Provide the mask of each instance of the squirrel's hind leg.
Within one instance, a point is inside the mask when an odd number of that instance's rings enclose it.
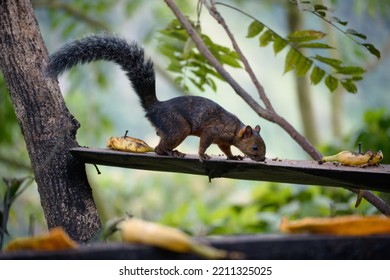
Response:
[[[200,136],[200,140],[198,152],[200,162],[204,162],[202,161],[207,160],[211,159],[211,157],[205,153],[207,149],[212,143],[212,139],[211,135],[204,131],[203,131],[201,135]]]
[[[188,135],[183,133],[179,137],[178,134],[166,135],[163,132],[159,131],[158,134],[161,138],[159,143],[156,147],[155,150],[156,154],[161,155],[166,155],[174,157],[183,157],[186,155],[185,154],[173,149],[175,148],[181,144]]]

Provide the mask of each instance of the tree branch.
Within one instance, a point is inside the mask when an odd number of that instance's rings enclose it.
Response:
[[[164,0],[173,12],[194,42],[198,49],[202,54],[217,71],[232,87],[239,96],[261,117],[269,121],[277,124],[281,127],[315,160],[319,160],[322,156],[316,148],[308,142],[306,138],[301,134],[289,123],[282,117],[272,110],[265,108],[257,103],[248,92],[244,90],[232,76],[226,71],[218,60],[217,60],[206,46],[203,41],[187,19],[181,12],[172,0]],[[265,97],[266,97],[264,90],[262,91]],[[266,102],[269,98],[265,98]]]
[[[217,71],[232,87],[239,96],[261,117],[272,122],[277,124],[285,130],[313,159],[318,160],[322,157],[318,150],[288,122],[282,117],[275,112],[263,88],[255,76],[247,60],[241,51],[237,43],[225,22],[216,9],[213,3],[211,7],[205,0],[201,0],[209,10],[211,14],[224,28],[232,42],[233,46],[243,62],[247,71],[259,92],[260,99],[264,102],[265,108],[261,106],[252,98],[250,94],[243,89],[223,67],[206,46],[203,41],[187,19],[181,12],[174,2],[173,0],[164,0],[192,39],[198,49],[202,54]],[[390,209],[388,205],[382,200],[369,191],[365,191],[363,197],[384,214],[389,215]],[[354,189],[349,189],[352,191],[358,191]]]
[[[363,197],[370,203],[374,206],[382,213],[385,215],[390,217],[390,206],[384,201],[379,197],[372,193],[371,191],[365,190],[363,193]],[[346,188],[349,190],[357,194],[359,193],[359,190],[354,188]]]
[[[266,94],[263,87],[258,80],[251,67],[248,61],[242,52],[238,44],[229,28],[226,23],[224,19],[217,10],[213,1],[211,1],[211,6],[206,0],[202,0],[203,4],[205,5],[209,12],[211,16],[215,18],[219,24],[221,24],[228,36],[232,43],[233,47],[237,53],[244,65],[246,71],[252,80],[259,94],[260,98],[264,104],[267,110],[274,112],[273,107]]]

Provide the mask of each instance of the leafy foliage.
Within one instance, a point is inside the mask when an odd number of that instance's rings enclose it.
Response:
[[[360,33],[353,29],[349,29],[343,30],[338,26],[340,25],[345,26],[349,23],[347,21],[343,21],[336,17],[328,17],[329,10],[325,5],[311,4],[310,1],[290,0],[291,2],[296,4],[303,11],[307,11],[319,17],[324,20],[343,33],[348,36],[357,44],[368,50],[371,54],[376,56],[379,59],[381,55],[380,54],[379,50],[376,49],[374,45],[367,43],[363,43],[359,41],[356,41],[355,37],[365,40],[367,39],[367,36],[361,33]],[[304,6],[301,5],[304,3]]]
[[[5,189],[2,196],[4,201],[1,201],[0,216],[0,250],[2,246],[5,236],[9,234],[7,230],[7,224],[11,206],[16,199],[32,182],[31,178],[25,177],[26,178],[16,179],[14,178],[10,179],[2,178],[5,185]]]
[[[310,216],[313,217],[327,217],[339,215],[376,213],[376,209],[366,202],[361,204],[357,209],[353,208],[357,197],[352,193],[342,188],[327,188],[316,186],[287,185],[272,183],[258,185],[253,189],[250,201],[244,204],[237,205],[221,205],[213,206],[207,205],[202,201],[197,200],[190,203],[187,202],[176,208],[176,211],[165,214],[159,222],[172,226],[179,227],[188,232],[194,235],[234,234],[268,232],[279,233],[279,225],[282,218],[287,217],[292,220]]]
[[[175,81],[178,84],[188,93],[190,83],[200,89],[198,90],[204,91],[207,86],[216,92],[216,85],[212,78],[222,79],[222,78],[207,61],[204,56],[199,53],[191,39],[185,30],[181,25],[178,20],[174,19],[165,29],[159,31],[162,35],[159,39],[159,49],[161,53],[167,57],[170,61],[167,69],[178,75]],[[223,65],[227,65],[236,68],[240,68],[241,66],[239,58],[236,52],[231,50],[228,48],[215,43],[207,35],[201,34],[200,25],[194,25],[208,48],[212,53]]]
[[[332,47],[325,43],[318,41],[324,38],[326,34],[320,31],[314,30],[304,30],[296,31],[283,38],[283,37],[258,20],[254,20],[249,26],[247,32],[247,38],[253,38],[258,36],[259,40],[259,47],[265,47],[272,43],[275,55],[288,46],[289,48],[285,61],[285,65],[284,72],[286,73],[295,69],[297,76],[303,76],[310,72],[310,80],[314,86],[323,81],[330,91],[334,91],[339,85],[343,86],[347,92],[356,93],[357,89],[355,82],[361,80],[365,70],[357,66],[345,66],[341,60],[327,57],[317,54],[310,57],[305,56],[300,49],[331,49]],[[371,52],[379,57],[379,53],[373,45],[369,44],[360,44]],[[313,9],[320,15],[325,15],[323,6],[316,5]],[[345,34],[350,34],[365,39],[364,35],[352,30],[347,30]],[[344,25],[347,23],[337,19],[337,22]],[[322,65],[327,67],[326,69]]]
[[[362,126],[355,134],[352,138],[355,145],[360,141],[365,149],[370,149],[374,151],[382,150],[384,157],[382,163],[390,164],[390,146],[389,142],[390,136],[390,115],[387,109],[383,108],[381,109],[373,110],[369,110],[364,113],[363,119]]]
[[[372,17],[379,16],[384,16],[384,17],[388,16],[388,15],[390,11],[390,1],[388,0],[372,0],[368,1],[354,1],[354,11],[358,14],[363,14],[361,13],[367,14]]]
[[[365,71],[362,67],[344,64],[341,60],[325,56],[318,53],[310,56],[304,56],[302,49],[310,49],[319,51],[334,48],[323,41],[326,35],[324,32],[312,29],[295,31],[284,37],[280,35],[268,26],[248,14],[243,13],[254,20],[247,29],[247,38],[258,38],[260,47],[265,47],[272,44],[275,55],[287,47],[288,49],[285,61],[284,74],[294,69],[298,77],[308,75],[313,85],[318,85],[322,80],[330,91],[334,91],[338,86],[342,86],[345,90],[351,93],[357,93],[356,82],[361,80]],[[206,85],[216,91],[216,87],[212,78],[221,78],[196,50],[192,41],[177,20],[173,20],[165,29],[160,31],[163,35],[160,39],[160,51],[171,60],[167,69],[177,74],[176,82],[187,91],[189,82],[193,84],[203,92]],[[303,11],[308,11],[324,20],[342,32],[356,43],[380,59],[380,52],[371,44],[365,42],[366,36],[350,28],[343,30],[338,26],[345,26],[349,23],[336,17],[328,17],[329,9],[323,5],[314,5],[307,1],[290,1]],[[193,24],[209,49],[222,64],[240,68],[239,58],[236,53],[228,48],[216,44],[207,36],[201,33],[200,26]]]
[[[13,138],[13,132],[15,127],[17,127],[17,121],[16,116],[11,103],[4,80],[0,75],[0,114],[1,126],[0,130],[1,134],[0,140],[0,144],[12,144]]]

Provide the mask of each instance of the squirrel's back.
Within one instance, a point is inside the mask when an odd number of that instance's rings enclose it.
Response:
[[[154,126],[161,139],[155,150],[156,154],[163,155],[182,156],[183,154],[174,149],[189,135],[200,136],[200,141],[198,153],[201,161],[210,158],[204,153],[211,144],[217,144],[229,159],[239,159],[243,157],[233,155],[229,146],[235,146],[252,159],[257,161],[265,159],[265,144],[259,133],[260,125],[253,128],[246,126],[234,115],[230,113],[214,102],[206,98],[190,96],[179,97],[160,102],[156,97],[155,86],[155,74],[153,64],[150,59],[145,59],[143,49],[135,42],[128,43],[124,39],[111,35],[103,34],[101,35],[93,35],[80,40],[71,42],[65,45],[51,56],[51,60],[47,69],[48,74],[56,76],[80,63],[86,63],[98,60],[112,61],[120,65],[129,79],[136,93],[140,98],[147,117]]]
[[[129,43],[125,40],[116,36],[107,34],[92,35],[79,40],[68,43],[63,46],[50,57],[51,59],[47,69],[49,75],[57,76],[80,63],[87,63],[98,60],[103,60],[115,62],[122,67],[130,81],[134,90],[140,98],[142,106],[146,110],[157,101],[155,90],[155,74],[153,64],[151,60],[144,57],[144,50],[135,42]]]

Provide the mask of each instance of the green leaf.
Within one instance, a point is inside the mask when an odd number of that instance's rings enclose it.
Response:
[[[275,54],[275,55],[285,48],[286,45],[288,44],[287,41],[282,38],[278,36],[275,36],[275,38],[274,42],[273,47]]]
[[[341,81],[341,83],[345,90],[346,90],[351,93],[356,93],[357,91],[357,87],[353,82],[352,80],[348,79],[349,80]]]
[[[334,59],[325,57],[318,55],[317,55],[313,58],[319,61],[329,65],[337,69],[342,65],[342,61],[338,60],[339,59]]]
[[[295,66],[296,68],[296,73],[298,77],[304,76],[308,71],[311,67],[313,62],[309,59],[302,55],[297,62]]]
[[[265,31],[259,38],[260,46],[263,47],[267,46],[273,39],[273,33],[274,35],[273,31],[269,30]]]
[[[160,30],[159,32],[162,34],[172,38],[174,38],[181,41],[185,42],[187,40],[188,36],[188,34],[183,30]]]
[[[354,76],[350,78],[352,81],[359,81],[363,80],[363,77],[361,76]]]
[[[62,32],[63,36],[65,37],[69,37],[72,35],[70,35],[79,25],[77,21],[71,21],[70,23],[66,25]]]
[[[285,60],[285,64],[284,73],[286,73],[294,69],[295,64],[296,64],[303,55],[299,52],[293,48],[291,48],[288,53]]]
[[[202,83],[199,82],[195,79],[191,77],[189,77],[189,81],[190,79],[191,81],[200,91],[204,92],[205,90]]]
[[[320,16],[324,18],[325,16],[326,18],[326,12],[322,11],[316,11],[316,13]]]
[[[248,38],[252,38],[259,34],[263,31],[264,27],[264,25],[260,22],[256,20],[255,20],[249,25],[247,35],[246,37]]]
[[[182,54],[182,58],[184,59],[188,59],[191,55],[192,51],[196,46],[191,37],[188,37],[188,38],[184,46]]]
[[[175,58],[176,58],[176,54],[181,52],[183,50],[179,48],[175,48],[174,45],[167,44],[165,43],[161,43],[159,46],[159,51],[166,56],[172,59]]]
[[[329,9],[327,7],[323,5],[317,4],[318,5],[314,5],[314,9],[315,11],[319,11],[324,10],[322,11],[326,11]]]
[[[175,62],[171,61],[172,62],[168,65],[167,70],[177,73],[182,73],[183,65],[182,66],[179,62]]]
[[[332,22],[336,22],[341,25],[345,26],[349,23],[347,21],[343,21],[337,17],[331,17],[330,19]]]
[[[312,30],[302,30],[300,31],[296,31],[288,35],[287,38],[290,42],[304,42],[322,39],[322,37],[323,39],[326,35],[327,34],[320,31]]]
[[[227,55],[222,55],[219,57],[219,61],[224,64],[226,64],[235,68],[241,68],[241,66],[237,59],[234,58],[234,57]]]
[[[347,66],[345,67],[341,67],[337,68],[337,72],[341,74],[350,75],[360,75],[364,73],[365,73],[365,69],[364,69],[360,67],[354,66]]]
[[[379,59],[381,58],[381,54],[379,50],[373,45],[368,43],[365,43],[361,45],[364,46],[370,53],[374,55]]]
[[[334,77],[330,75],[328,75],[325,79],[325,83],[329,90],[332,92],[337,88],[338,84],[338,80]]]
[[[353,29],[348,29],[347,28],[346,33],[360,38],[366,40],[367,38],[367,36],[361,33],[360,33]]]
[[[209,85],[211,89],[215,92],[217,91],[217,87],[213,79],[209,78],[206,78],[206,84]]]
[[[325,71],[317,66],[315,66],[312,71],[310,77],[311,82],[315,85],[319,83],[321,81],[325,74]]]
[[[324,49],[332,49],[334,48],[328,45],[329,44],[321,43],[303,43],[296,46],[299,48],[307,48]]]

